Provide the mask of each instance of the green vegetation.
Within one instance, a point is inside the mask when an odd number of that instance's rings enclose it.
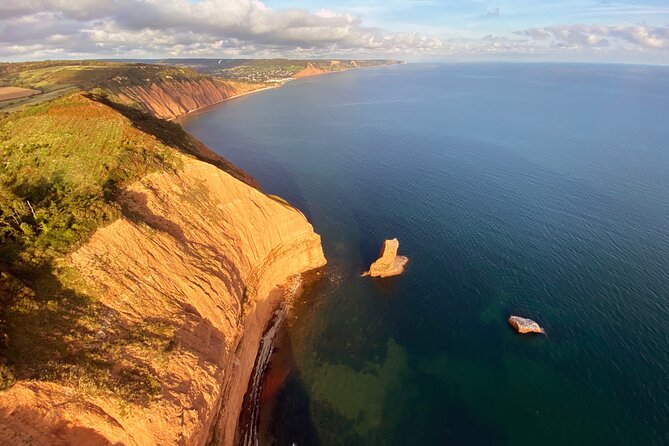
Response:
[[[116,314],[98,301],[99,290],[91,289],[77,273],[60,260],[87,239],[95,229],[112,222],[127,212],[116,201],[117,193],[128,184],[154,171],[181,169],[179,151],[215,165],[243,181],[254,184],[247,175],[210,151],[177,124],[158,119],[132,107],[112,102],[109,89],[97,88],[88,94],[76,93],[0,117],[0,223],[0,391],[10,386],[18,379],[46,380],[67,384],[85,393],[113,395],[125,404],[148,404],[161,390],[158,374],[151,364],[164,364],[176,347],[173,321],[144,321],[133,326],[124,325]]]
[[[347,69],[400,63],[398,61],[382,60],[298,60],[276,59],[166,59],[146,61],[97,61],[93,60],[75,61],[50,61],[15,63],[0,63],[0,86],[11,86],[35,89],[42,92],[30,97],[0,101],[0,111],[11,112],[19,110],[28,105],[34,105],[66,95],[75,91],[90,91],[99,87],[112,95],[118,93],[125,87],[144,85],[168,81],[187,81],[211,77],[242,82],[269,84],[281,83],[291,78],[300,71],[310,66],[325,71],[339,71]]]
[[[13,384],[15,380],[13,375],[10,369],[4,364],[0,364],[0,391],[9,388]]]
[[[280,196],[271,194],[267,194],[268,197],[277,202],[285,206],[293,208],[292,207],[292,205]]]
[[[128,404],[147,404],[160,392],[161,384],[152,365],[164,363],[176,347],[173,321],[146,321],[130,326],[98,300],[100,290],[93,289],[62,259],[90,237],[97,228],[111,223],[127,212],[116,200],[120,189],[152,172],[178,170],[181,166],[179,152],[207,161],[254,187],[253,179],[208,149],[176,124],[153,117],[132,106],[116,103],[113,99],[124,87],[173,80],[189,80],[208,75],[183,66],[98,62],[48,61],[16,64],[0,64],[0,85],[38,89],[43,93],[27,98],[0,102],[0,111],[18,110],[0,115],[0,390],[10,387],[16,380],[43,380],[64,383],[84,392],[113,395]],[[257,72],[270,73],[277,67],[294,71],[307,66],[289,61],[254,62],[248,64]],[[278,202],[289,205],[277,197],[271,197]]]
[[[174,167],[174,152],[151,136],[137,130],[122,116],[111,109],[81,96],[76,95],[33,107],[25,111],[0,119],[0,161],[4,169],[0,172],[0,242],[3,247],[0,260],[18,267],[38,268],[55,256],[66,251],[100,225],[118,218],[119,210],[112,199],[117,188],[154,170]]]
[[[149,363],[148,358],[159,359],[174,347],[171,326],[156,322],[126,328],[114,323],[115,316],[96,301],[97,291],[88,288],[76,272],[60,264],[58,259],[75,248],[97,228],[118,218],[123,211],[113,198],[123,186],[154,171],[179,169],[180,162],[176,152],[197,153],[198,143],[176,125],[153,118],[133,109],[124,110],[134,121],[108,105],[81,94],[74,94],[0,118],[0,234],[0,389],[10,386],[16,378],[50,380],[67,383],[83,391],[110,393],[125,401],[146,404],[161,388],[155,371],[137,364]],[[132,354],[144,359],[131,361]]]
[[[3,289],[11,289],[10,297],[5,313],[9,327],[9,341],[4,354],[18,378],[59,382],[72,387],[85,394],[115,396],[125,403],[148,404],[159,393],[161,386],[156,371],[148,364],[164,362],[174,347],[174,326],[160,321],[144,321],[129,326],[124,324],[116,313],[97,301],[95,290],[88,289],[73,269],[51,266],[24,274],[21,281],[8,275],[3,275]],[[9,385],[14,378],[10,374]]]
[[[99,86],[106,86],[110,88],[118,86],[136,85],[167,80],[190,80],[202,77],[202,75],[187,67],[183,67],[134,63],[91,61],[43,61],[41,62],[9,63],[0,63],[0,86],[14,86],[37,89],[44,91],[51,91],[65,87],[76,87],[82,90],[89,90]]]

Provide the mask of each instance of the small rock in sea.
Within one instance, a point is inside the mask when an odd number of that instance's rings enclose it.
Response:
[[[404,256],[398,256],[397,253],[399,246],[399,242],[396,237],[395,239],[385,240],[381,250],[379,259],[374,262],[370,267],[369,271],[362,274],[362,276],[381,277],[388,277],[398,275],[402,273],[406,264],[408,263],[408,258]]]
[[[508,320],[509,325],[514,328],[517,332],[521,334],[532,333],[545,333],[542,327],[536,322],[530,319],[511,315]]]

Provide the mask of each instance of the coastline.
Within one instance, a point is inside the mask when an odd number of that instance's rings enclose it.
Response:
[[[295,78],[290,78],[278,84],[261,88],[236,95],[231,96],[222,100],[214,102],[210,104],[190,110],[190,111],[174,118],[166,119],[169,121],[179,123],[180,120],[197,114],[198,113],[207,111],[211,108],[221,104],[225,102],[245,96],[269,90],[280,88],[291,82],[310,78],[336,74],[356,70],[360,70],[368,68],[377,68],[380,66],[375,66],[372,67],[345,68],[341,70],[333,71],[329,71],[317,74]],[[379,65],[383,67],[387,65]]]
[[[185,117],[190,116],[199,112],[205,111],[210,108],[228,101],[239,98],[245,96],[253,94],[272,89],[279,88],[282,84],[275,86],[269,86],[246,92],[231,96],[220,101],[217,101],[207,105],[193,109],[181,115],[174,118],[166,119],[167,121],[176,122]]]
[[[305,291],[305,286],[316,280],[320,275],[322,267],[314,270],[297,275],[289,279],[287,283],[275,289],[276,297],[273,301],[273,310],[267,320],[261,336],[257,343],[257,351],[254,363],[246,385],[246,390],[239,411],[234,432],[234,443],[243,446],[258,444],[262,405],[262,394],[264,387],[264,381],[270,367],[270,362],[275,350],[277,337],[283,328],[294,301],[300,297]]]
[[[126,369],[150,371],[153,386],[142,400],[124,400],[114,394],[93,391],[73,400],[70,396],[78,387],[68,381],[20,379],[0,395],[0,438],[10,443],[53,444],[54,437],[64,444],[122,443],[129,445],[172,444],[210,445],[212,429],[221,433],[214,444],[232,446],[243,400],[258,352],[261,338],[277,306],[284,300],[282,289],[291,289],[289,278],[326,265],[319,237],[300,211],[270,197],[235,175],[234,169],[209,162],[216,156],[203,146],[190,146],[185,155],[174,148],[175,165],[180,168],[154,171],[126,186],[116,200],[132,213],[98,229],[63,261],[80,275],[82,285],[99,292],[99,309],[87,323],[98,324],[97,314],[114,314],[114,326],[130,327],[120,333],[107,328],[103,319],[91,345],[100,349],[114,342],[133,351],[124,357]],[[82,95],[75,104],[87,115],[102,110],[107,123],[153,143],[156,134],[146,134],[114,109]],[[158,338],[169,343],[163,348],[142,350],[125,340],[146,324],[161,324]],[[174,136],[157,132],[158,137]],[[189,156],[194,149],[198,157]]]
[[[117,199],[132,212],[132,220],[124,216],[97,231],[64,260],[83,277],[81,282],[103,293],[100,304],[106,311],[115,313],[130,328],[135,321],[165,320],[169,348],[156,357],[153,352],[132,356],[124,367],[150,370],[153,388],[148,388],[146,400],[130,402],[132,410],[116,404],[120,397],[92,393],[81,401],[66,401],[68,393],[77,386],[66,381],[52,383],[46,380],[20,381],[0,400],[2,419],[0,437],[31,438],[34,444],[47,444],[54,435],[73,440],[86,428],[97,438],[120,440],[126,444],[171,444],[175,438],[187,438],[189,444],[233,444],[239,432],[244,395],[255,387],[253,426],[258,422],[263,377],[274,339],[262,340],[273,325],[277,331],[283,326],[275,317],[278,308],[290,307],[291,297],[301,292],[289,278],[319,269],[326,264],[319,238],[301,211],[264,193],[231,165],[198,142],[185,138],[186,152],[197,157],[176,155],[180,166],[175,172],[160,170],[138,178]],[[192,106],[241,90],[231,87],[215,89],[205,83],[193,86],[173,81],[154,88],[139,88],[138,96],[154,118],[169,112],[174,116]],[[165,127],[130,127],[132,120],[109,105],[82,94],[77,105],[106,113],[101,117],[112,125],[127,126],[139,135],[172,140],[174,134],[162,132]],[[345,69],[292,78],[272,86],[246,85],[253,89],[191,110],[166,121],[175,121],[235,98],[281,86],[290,81],[350,70]],[[117,341],[127,334],[98,330],[95,347]],[[12,404],[19,397],[24,403],[18,412]],[[57,430],[62,422],[71,427],[64,433]],[[192,215],[201,216],[197,225],[191,221]],[[216,219],[209,220],[212,210],[216,208]],[[122,274],[131,269],[135,275]],[[257,437],[257,429],[248,433]]]

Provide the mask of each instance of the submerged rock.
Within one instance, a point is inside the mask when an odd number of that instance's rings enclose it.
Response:
[[[514,328],[517,332],[522,334],[531,333],[545,333],[542,327],[536,322],[530,319],[511,315],[508,320],[509,325]]]
[[[385,240],[381,250],[379,259],[374,262],[370,267],[369,271],[362,274],[363,276],[380,277],[388,277],[398,275],[402,273],[405,267],[408,262],[408,258],[404,256],[398,256],[397,253],[399,246],[399,242],[396,237],[395,239]]]

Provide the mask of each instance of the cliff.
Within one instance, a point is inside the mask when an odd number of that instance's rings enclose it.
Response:
[[[125,217],[98,231],[66,260],[95,288],[101,290],[99,314],[105,315],[107,326],[94,334],[98,343],[112,342],[121,327],[140,327],[147,322],[164,324],[173,334],[172,351],[155,355],[129,349],[122,354],[124,364],[113,365],[119,371],[138,367],[152,369],[161,384],[159,394],[146,407],[136,406],[126,413],[115,399],[93,393],[88,395],[56,383],[21,381],[0,396],[0,438],[8,444],[81,444],[94,439],[99,443],[120,441],[126,445],[184,444],[201,445],[206,442],[221,405],[221,444],[231,444],[260,337],[280,298],[278,288],[293,276],[325,264],[319,238],[301,213],[268,197],[209,164],[184,157],[184,169],[175,173],[155,173],[129,187],[120,199],[132,219]]]
[[[146,111],[158,117],[171,120],[191,112],[223,101],[230,98],[248,93],[266,87],[261,84],[245,83],[206,77],[181,80],[168,80],[146,84],[122,86],[116,94],[117,101],[127,104],[136,104]]]
[[[203,445],[212,438],[216,444],[231,445],[262,333],[290,283],[302,273],[325,265],[319,237],[301,213],[244,182],[245,175],[231,168],[228,173],[217,166],[217,156],[179,133],[178,126],[145,118],[135,121],[115,109],[77,94],[47,107],[8,117],[2,128],[9,137],[5,142],[6,165],[37,160],[24,181],[38,181],[47,201],[62,200],[52,189],[64,190],[65,197],[85,197],[74,204],[73,215],[87,217],[89,210],[104,206],[98,201],[114,192],[114,218],[101,224],[72,251],[51,261],[53,272],[26,275],[32,288],[22,288],[7,306],[9,360],[18,381],[0,394],[0,445],[31,444],[37,445],[106,444],[141,445]],[[57,227],[32,196],[37,212],[16,213],[15,217],[26,219],[21,228]],[[137,176],[117,189],[100,189],[100,198],[90,194],[114,180]],[[36,145],[30,138],[43,138],[53,130],[49,145]],[[20,154],[24,144],[36,153],[28,159]],[[46,244],[54,231],[35,241],[35,246]],[[67,228],[70,233],[88,220]],[[49,157],[52,163],[46,165],[39,160]],[[15,144],[11,137],[25,142]],[[24,165],[17,174],[27,171]]]
[[[311,64],[307,64],[309,65],[292,76],[294,79],[298,79],[308,77],[316,76],[328,73],[333,71],[328,71],[324,69],[316,67]]]

